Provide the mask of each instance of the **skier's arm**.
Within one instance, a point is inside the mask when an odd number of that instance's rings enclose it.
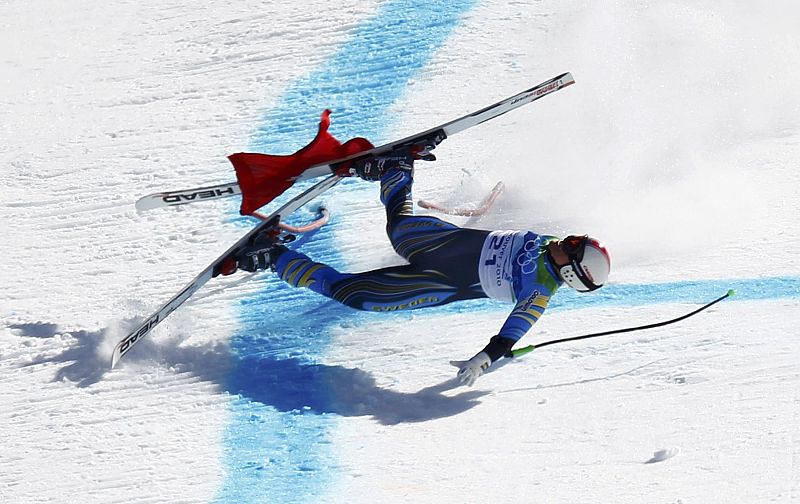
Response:
[[[546,296],[543,289],[534,289],[532,293],[520,300],[516,305],[502,327],[498,335],[493,336],[485,347],[468,361],[451,361],[451,364],[459,368],[457,376],[460,381],[468,386],[472,386],[477,378],[483,374],[492,364],[509,352],[514,345],[533,325],[540,317],[546,308],[550,297],[548,292]]]
[[[528,331],[538,320],[544,312],[548,305],[550,298],[550,293],[541,287],[535,289],[521,297],[499,331],[499,336],[510,339],[515,343],[523,337]]]

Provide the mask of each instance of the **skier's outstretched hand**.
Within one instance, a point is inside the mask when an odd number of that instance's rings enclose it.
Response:
[[[492,361],[489,355],[486,352],[482,351],[467,361],[450,361],[450,364],[458,368],[457,377],[461,383],[471,387],[475,382],[490,366]]]

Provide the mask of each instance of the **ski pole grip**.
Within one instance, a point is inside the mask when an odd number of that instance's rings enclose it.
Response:
[[[537,348],[533,345],[529,345],[518,349],[514,349],[504,355],[508,358],[513,358],[521,356],[531,352]]]

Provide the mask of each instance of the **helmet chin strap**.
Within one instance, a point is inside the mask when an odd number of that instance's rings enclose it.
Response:
[[[562,266],[558,266],[550,250],[546,249],[548,257],[551,263],[557,270],[563,281],[573,288],[581,292],[589,292],[600,288],[601,286],[594,283],[585,273],[576,258],[568,257],[569,263]],[[583,290],[577,287],[583,287]]]
[[[586,274],[576,259],[570,259],[570,263],[560,268],[559,273],[564,281],[571,287],[574,288],[580,292],[589,292],[597,289],[601,286],[595,284]],[[578,288],[578,285],[585,288],[585,290]]]

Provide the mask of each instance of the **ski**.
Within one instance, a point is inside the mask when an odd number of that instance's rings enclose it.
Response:
[[[338,183],[342,177],[333,175],[314,185],[279,208],[262,222],[246,234],[225,252],[216,259],[179,292],[153,313],[144,319],[144,321],[117,344],[112,354],[111,368],[114,368],[122,357],[128,353],[134,345],[143,339],[147,334],[170,314],[183,304],[198,290],[219,272],[219,268],[225,259],[232,255],[237,253],[245,247],[250,239],[263,232],[279,228],[279,221],[309,202]]]
[[[164,207],[181,205],[197,201],[202,201],[212,199],[217,199],[241,194],[241,190],[237,183],[229,183],[212,186],[188,189],[187,190],[156,193],[142,197],[136,201],[135,206],[136,210],[141,211]]]
[[[504,114],[510,111],[532,102],[570,85],[575,82],[570,73],[565,73],[480,110],[414,135],[395,141],[340,159],[313,166],[306,170],[293,181],[296,182],[334,173],[344,176],[349,174],[338,171],[342,165],[352,161],[381,155],[403,146],[418,144],[421,140],[435,139],[440,140]],[[135,204],[138,211],[186,204],[195,202],[213,200],[238,195],[242,193],[238,183],[232,182],[225,184],[175,191],[155,193],[140,198]]]
[[[180,291],[147,318],[116,345],[112,355],[111,368],[115,367],[121,358],[168,316],[183,304],[204,285],[219,273],[219,269],[225,259],[241,251],[251,239],[260,233],[274,229],[280,230],[281,220],[335,185],[344,177],[352,175],[347,171],[351,162],[385,154],[399,148],[431,142],[437,144],[448,137],[499,116],[528,103],[535,101],[575,82],[570,73],[565,73],[485,108],[417,134],[343,158],[312,166],[302,172],[293,182],[328,175],[325,179],[313,185],[267,217],[259,216],[263,221],[217,258]],[[163,206],[171,206],[241,194],[239,184],[232,183],[184,191],[174,191],[144,197],[142,203],[137,202],[137,209],[148,209]]]

